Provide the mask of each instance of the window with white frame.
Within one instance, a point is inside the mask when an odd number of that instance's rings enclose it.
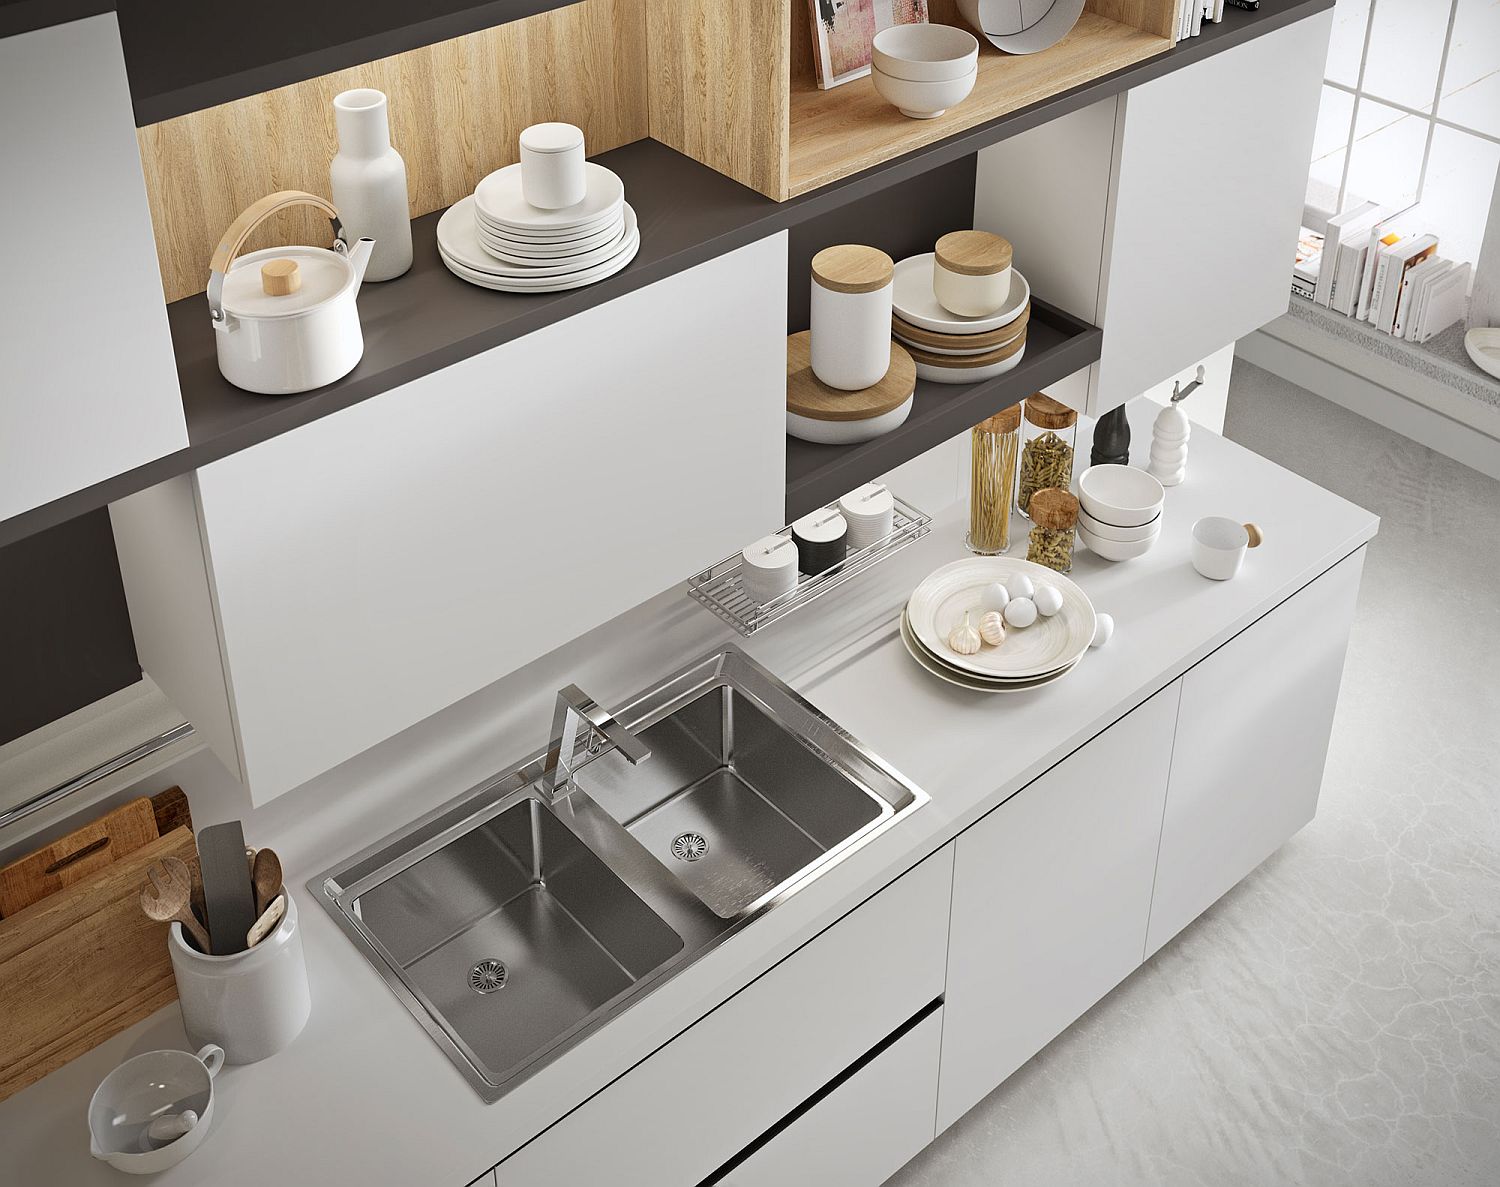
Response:
[[[1326,217],[1370,199],[1393,212],[1407,211],[1411,229],[1438,235],[1441,255],[1460,262],[1477,259],[1500,163],[1500,0],[1337,0],[1307,193],[1308,210]]]

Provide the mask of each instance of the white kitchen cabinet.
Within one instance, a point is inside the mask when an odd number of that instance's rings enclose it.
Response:
[[[930,1143],[934,1137],[933,1104],[937,1092],[943,1013],[938,1007],[786,1125],[725,1174],[709,1181],[722,1187],[781,1187],[801,1183],[830,1187],[877,1187]]]
[[[1154,953],[1313,818],[1316,810],[1364,556],[1361,548],[1203,660],[1184,676],[1146,953]]]
[[[1086,384],[1068,383],[1049,390],[1094,416],[1118,406],[1264,325],[1287,310],[1291,258],[1299,227],[1332,13],[1325,11],[1233,47],[981,151],[976,189],[976,226],[1006,235],[1015,244],[1015,259],[1036,294],[1103,328],[1102,358],[1089,371]]]
[[[946,1129],[1135,969],[1142,962],[1178,703],[1177,684],[1162,690],[981,819],[957,839],[937,1129]]]
[[[0,155],[5,177],[4,216],[0,220],[0,259],[5,263],[0,305],[0,521],[186,447],[187,437],[116,18],[110,12],[0,40]]]
[[[671,1187],[696,1184],[713,1174],[939,997],[943,991],[954,848],[949,844],[886,887],[501,1163],[496,1171],[502,1187],[556,1187],[560,1184],[608,1183],[620,1187]],[[908,1099],[920,1111],[930,1140],[934,1096]]]
[[[786,234],[780,233],[278,437],[113,506],[116,536],[141,663],[260,803],[281,794],[597,626],[783,522]]]

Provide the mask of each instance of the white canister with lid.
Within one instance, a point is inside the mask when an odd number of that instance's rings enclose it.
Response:
[[[785,534],[776,533],[763,537],[742,550],[741,583],[746,592],[754,601],[763,604],[791,591],[796,586],[798,570],[798,550],[793,540]]]
[[[870,246],[843,244],[823,249],[811,260],[810,363],[814,375],[823,383],[840,390],[857,391],[873,386],[885,376],[890,363],[893,261],[886,253]]]
[[[547,122],[529,126],[519,135],[522,194],[528,204],[544,210],[562,209],[582,202],[587,194],[584,134],[580,128],[564,122]]]
[[[1002,236],[979,230],[961,230],[943,235],[935,244],[933,286],[934,294],[939,304],[954,314],[969,317],[987,317],[999,311],[1009,299],[1012,277],[1012,245]]]
[[[220,371],[231,384],[254,393],[279,395],[306,391],[332,383],[352,370],[362,358],[363,341],[356,301],[374,241],[364,237],[351,249],[345,244],[336,207],[324,199],[301,191],[280,191],[251,204],[231,225],[213,255],[207,294]],[[332,249],[304,246],[270,248],[237,256],[246,239],[262,221],[279,211],[295,205],[313,205],[329,217],[335,234]]]
[[[886,485],[879,483],[869,483],[840,498],[838,507],[848,523],[848,547],[855,550],[866,548],[890,536],[894,525],[894,500]]]

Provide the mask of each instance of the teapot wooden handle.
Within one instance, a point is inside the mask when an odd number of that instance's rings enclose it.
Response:
[[[225,274],[248,237],[260,223],[280,211],[294,206],[309,205],[321,210],[333,223],[336,238],[340,229],[338,210],[329,200],[304,191],[286,190],[268,194],[250,205],[230,224],[212,255],[210,267],[212,273]]]

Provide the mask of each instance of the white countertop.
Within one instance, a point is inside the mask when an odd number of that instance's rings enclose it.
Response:
[[[1195,427],[1186,484],[1168,491],[1162,538],[1145,558],[1110,566],[1079,547],[1072,576],[1117,623],[1115,637],[1059,683],[1024,694],[986,696],[944,684],[920,669],[904,651],[895,625],[907,594],[928,571],[963,555],[964,509],[937,516],[930,535],[862,578],[741,644],[751,654],[930,794],[932,802],[677,976],[498,1102],[485,1105],[304,888],[302,881],[541,745],[554,688],[572,678],[603,702],[642,687],[734,635],[679,590],[670,592],[502,682],[504,697],[478,694],[452,712],[468,739],[436,757],[421,728],[353,763],[315,788],[286,796],[246,821],[251,841],[279,847],[301,910],[314,1008],[307,1029],[289,1049],[264,1062],[221,1072],[212,1132],[192,1157],[154,1180],[163,1184],[427,1184],[462,1187],[693,1021],[1304,585],[1375,536],[1376,517],[1251,453]],[[95,1085],[122,1059],[159,1046],[187,1047],[175,1003],[0,1104],[0,1181],[30,1187],[125,1182],[124,1176],[89,1157],[85,1109]],[[1234,582],[1200,579],[1187,562],[1193,520],[1211,513],[1257,521],[1267,536]],[[1138,400],[1132,419],[1138,457],[1148,448],[1154,407]]]

